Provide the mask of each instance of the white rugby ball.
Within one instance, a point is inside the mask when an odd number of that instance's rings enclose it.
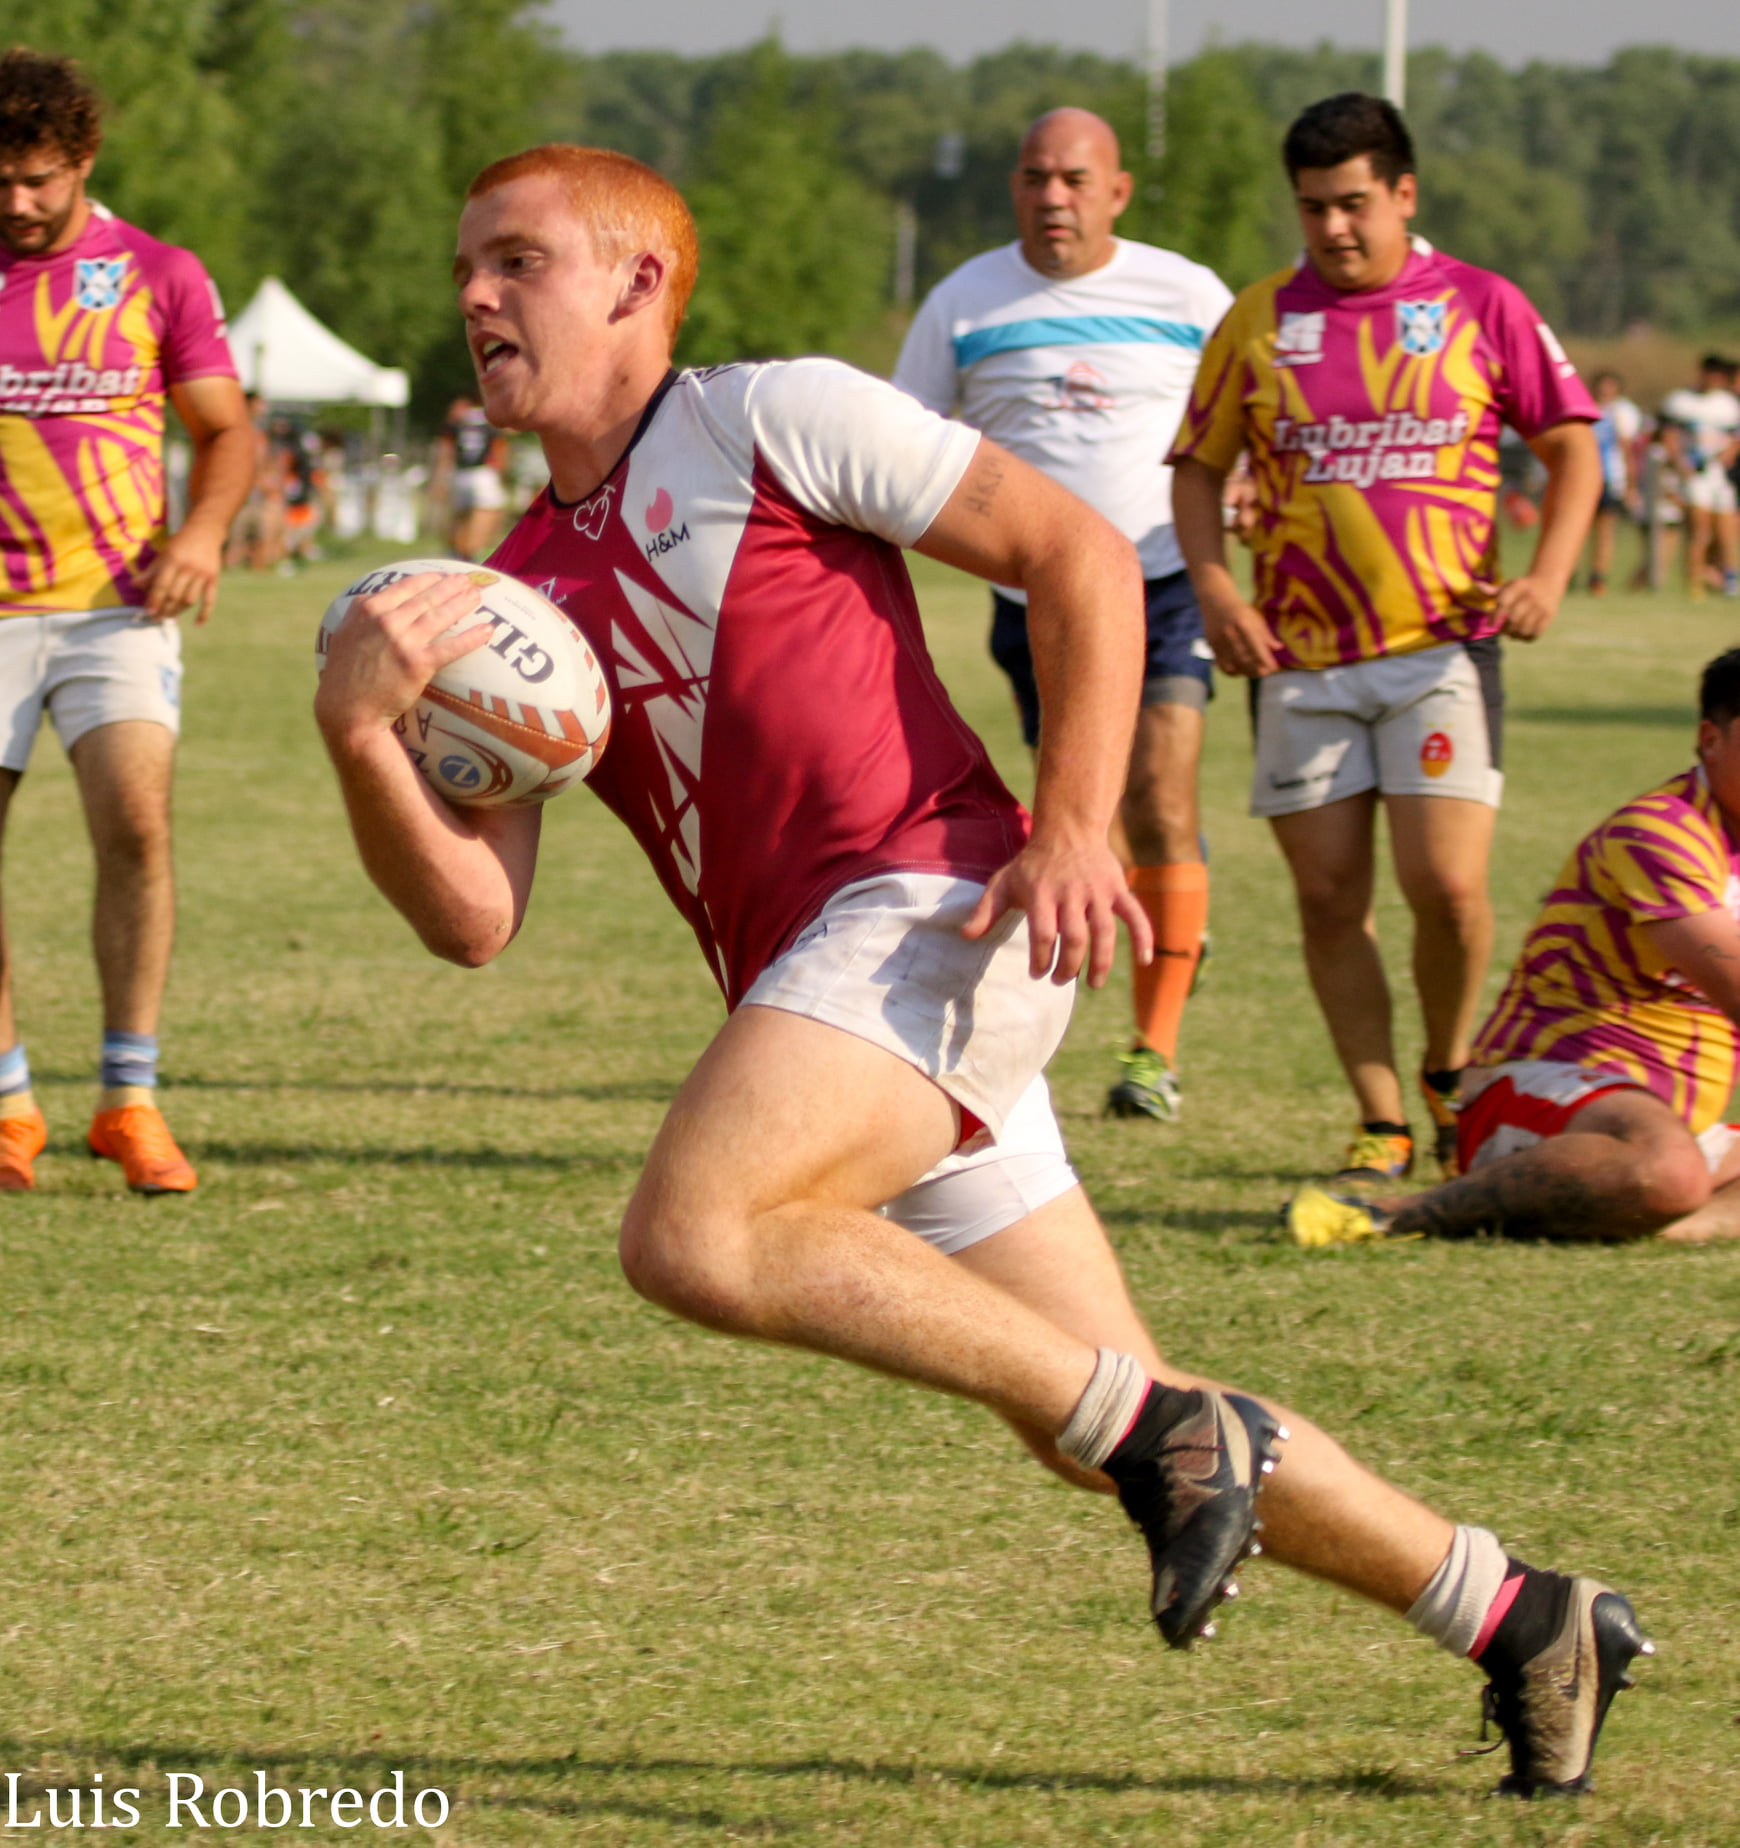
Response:
[[[540,804],[586,778],[604,751],[610,730],[611,702],[606,677],[589,643],[552,602],[520,581],[480,565],[452,559],[409,559],[374,569],[334,599],[322,619],[315,649],[323,670],[334,632],[345,620],[353,602],[414,574],[465,574],[480,592],[480,606],[454,627],[493,626],[489,642],[440,670],[395,728],[409,756],[435,791],[454,804],[490,808]]]

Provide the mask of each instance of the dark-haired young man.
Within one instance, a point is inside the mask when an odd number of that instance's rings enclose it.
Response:
[[[1695,767],[1619,808],[1582,839],[1558,876],[1497,1005],[1475,1039],[1459,1120],[1462,1178],[1413,1198],[1370,1203],[1325,1189],[1307,1188],[1288,1206],[1289,1225],[1299,1243],[1314,1246],[1396,1234],[1465,1237],[1485,1230],[1528,1239],[1618,1240],[1652,1235],[1689,1243],[1740,1236],[1740,1130],[1721,1121],[1740,1063],[1740,649],[1711,661],[1703,674]]]
[[[1698,386],[1671,391],[1661,405],[1663,445],[1680,479],[1687,510],[1687,593],[1694,601],[1706,596],[1713,551],[1724,594],[1740,597],[1740,494],[1730,473],[1740,462],[1740,399],[1735,393],[1736,366],[1720,354],[1710,353],[1700,361]]]
[[[1572,575],[1601,485],[1592,402],[1544,321],[1510,282],[1444,256],[1408,232],[1417,202],[1412,143],[1396,109],[1374,97],[1349,92],[1310,106],[1290,128],[1282,148],[1304,234],[1305,261],[1244,290],[1206,349],[1174,455],[1174,518],[1219,666],[1252,679],[1257,752],[1251,810],[1270,820],[1295,881],[1309,974],[1359,1107],[1359,1128],[1343,1170],[1396,1178],[1410,1170],[1414,1150],[1393,1051],[1390,1000],[1372,921],[1375,816],[1383,799],[1399,882],[1415,919],[1413,970],[1425,1024],[1424,1090],[1441,1163],[1455,1161],[1454,1100],[1492,939],[1486,872],[1501,779],[1498,636],[1535,640],[1548,624]],[[1522,433],[1549,471],[1540,534],[1528,572],[1500,582],[1495,512],[1501,420]],[[1220,485],[1242,449],[1251,453],[1255,506],[1255,605],[1244,600],[1226,564]]]
[[[168,814],[181,673],[176,616],[192,607],[203,621],[213,603],[227,528],[253,482],[255,441],[225,337],[220,304],[198,259],[121,222],[84,192],[100,141],[99,103],[71,63],[15,48],[0,55],[0,665],[0,829],[46,710],[72,762],[96,856],[94,942],[103,1002],[102,1091],[88,1137],[92,1153],[119,1161],[129,1185],[144,1193],[188,1192],[197,1180],[155,1105],[158,1020],[175,922]],[[46,1133],[12,1010],[9,955],[0,943],[0,1190],[30,1189]],[[192,506],[179,531],[166,535],[162,447],[167,397],[193,439]]]

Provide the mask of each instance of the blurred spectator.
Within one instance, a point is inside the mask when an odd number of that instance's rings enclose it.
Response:
[[[455,398],[437,448],[437,478],[446,485],[450,515],[449,544],[456,557],[478,560],[493,549],[500,534],[507,505],[507,493],[502,471],[507,460],[507,441],[488,422],[481,407],[469,397]]]
[[[225,561],[228,568],[272,569],[283,557],[283,507],[281,465],[267,427],[265,399],[255,391],[245,396],[254,444],[254,476],[249,495],[230,530]]]
[[[1602,415],[1594,427],[1604,475],[1602,493],[1593,524],[1588,587],[1592,596],[1602,596],[1606,592],[1620,515],[1639,516],[1642,499],[1633,476],[1633,458],[1644,420],[1638,406],[1625,396],[1620,374],[1603,370],[1592,379],[1592,392]]]
[[[1688,594],[1695,599],[1704,596],[1711,580],[1711,550],[1714,545],[1716,580],[1727,595],[1740,597],[1740,498],[1730,472],[1740,455],[1740,399],[1734,394],[1735,363],[1711,353],[1701,361],[1698,386],[1671,391],[1663,402],[1664,442],[1673,465],[1681,477],[1688,524],[1686,571]]]

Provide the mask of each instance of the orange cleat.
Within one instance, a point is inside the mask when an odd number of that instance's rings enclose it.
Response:
[[[96,1112],[89,1131],[88,1144],[92,1156],[118,1161],[131,1190],[148,1195],[191,1192],[197,1185],[197,1175],[177,1145],[161,1112],[151,1104],[131,1104]]]
[[[34,1159],[44,1149],[47,1138],[46,1122],[40,1109],[33,1108],[25,1114],[0,1118],[0,1191],[22,1191],[35,1189]]]

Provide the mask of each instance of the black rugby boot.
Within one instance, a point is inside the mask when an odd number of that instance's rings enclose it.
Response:
[[[1655,1653],[1626,1598],[1592,1579],[1524,1568],[1524,1583],[1477,1663],[1490,1678],[1483,1692],[1483,1720],[1497,1723],[1510,1749],[1511,1771],[1496,1787],[1497,1793],[1529,1799],[1547,1795],[1576,1795],[1592,1789],[1590,1768],[1605,1716],[1616,1692],[1634,1685],[1628,1670],[1635,1656]]]
[[[1152,1567],[1151,1613],[1168,1645],[1187,1650],[1198,1636],[1213,1635],[1209,1615],[1224,1598],[1237,1595],[1232,1575],[1240,1561],[1259,1552],[1255,1503],[1262,1479],[1276,1467],[1276,1445],[1289,1435],[1263,1406],[1246,1396],[1203,1389],[1183,1391],[1154,1384],[1129,1431],[1102,1467],[1116,1484],[1124,1510],[1145,1535]]]

